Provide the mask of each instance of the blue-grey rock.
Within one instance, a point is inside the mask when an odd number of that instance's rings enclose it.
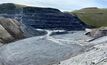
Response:
[[[0,47],[0,64],[3,65],[50,65],[58,63],[63,60],[67,59],[72,56],[74,56],[82,52],[83,48],[82,46],[75,44],[70,44],[70,45],[68,44],[62,45],[59,43],[49,40],[45,38],[45,39],[38,37],[33,37],[29,38],[22,40],[11,43]]]
[[[36,28],[45,29],[54,29],[69,30],[82,30],[84,29],[86,25],[82,22],[81,23],[81,19],[80,21],[79,18],[74,15],[68,14],[69,13],[64,13],[57,9],[52,8],[48,8],[34,7],[26,6],[18,5],[10,3],[4,3],[6,4],[1,4],[0,7],[1,10],[4,10],[2,11],[0,11],[0,16],[6,17],[8,18],[12,18],[16,19],[20,22],[21,22],[26,25],[27,28],[29,28],[29,27],[33,29],[38,29]]]

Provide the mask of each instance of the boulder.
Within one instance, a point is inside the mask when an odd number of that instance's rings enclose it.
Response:
[[[1,38],[0,38],[0,42],[2,42],[3,41],[5,43],[5,42],[12,42],[12,41],[16,41],[17,40],[25,38],[32,37],[32,36],[40,36],[40,35],[44,35],[47,34],[47,32],[43,30],[43,31],[40,31],[30,27],[26,27],[26,25],[24,25],[23,23],[18,22],[17,20],[14,19],[11,19],[11,18],[4,18],[4,17],[0,17],[0,25],[1,25],[1,29],[0,29],[1,31],[0,31],[0,36]],[[10,39],[12,39],[11,41]],[[11,37],[13,37],[11,38]],[[3,30],[3,31],[2,31]],[[9,38],[10,38],[10,39]],[[13,39],[14,38],[14,39]]]
[[[24,37],[23,34],[22,29],[21,31],[20,25],[21,25],[17,20],[8,18],[0,18],[0,23],[9,33],[10,34],[16,39],[19,39]]]
[[[0,42],[5,43],[15,40],[13,39],[15,38],[11,36],[9,32],[8,34],[8,32],[1,24],[0,27]]]
[[[104,36],[107,36],[107,27],[99,27],[101,28],[90,29],[86,29],[86,31],[87,33],[85,34],[93,38],[93,40]]]

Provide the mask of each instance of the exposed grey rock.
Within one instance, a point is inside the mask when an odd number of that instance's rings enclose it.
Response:
[[[24,33],[24,35],[26,38],[36,36],[42,36],[47,34],[47,31],[42,30],[44,31],[39,31],[34,28],[30,27],[26,27],[25,25],[21,27],[21,28]]]
[[[26,25],[25,25],[22,23],[21,23],[14,19],[8,18],[0,17],[0,28],[1,26],[0,33],[0,42],[4,42],[4,43],[8,42],[12,42],[17,40],[30,37],[35,36],[39,36],[47,34],[47,32],[45,31],[40,31],[30,27],[26,27]]]
[[[101,43],[97,45],[94,46],[94,48],[87,52],[85,52],[77,56],[73,57],[70,58],[70,59],[60,62],[62,63],[57,65],[107,65],[107,42],[105,39],[106,42],[105,43]]]
[[[84,29],[86,25],[82,22],[81,21],[77,16],[66,13],[64,13],[57,9],[51,8],[47,8],[35,7],[25,6],[9,3],[5,4],[7,3],[3,4],[0,5],[1,7],[0,9],[4,11],[0,11],[0,15],[7,18],[14,18],[18,20],[18,21],[23,23],[24,24],[29,28],[30,27],[38,29],[38,28],[43,29],[59,29],[63,30],[61,29],[66,30],[82,30]]]
[[[91,41],[104,36],[107,36],[107,27],[103,27],[99,28],[93,29],[88,29],[87,33],[85,34],[92,37],[93,39],[89,41]]]
[[[0,61],[1,59],[0,63],[4,65],[49,65],[58,63],[63,60],[67,59],[71,56],[75,56],[76,54],[81,53],[81,52],[83,49],[83,47],[79,45],[75,44],[69,44],[71,45],[65,44],[66,45],[61,45],[58,43],[52,41],[45,38],[37,37],[34,37],[30,38],[22,40],[8,44],[1,47],[0,48]]]

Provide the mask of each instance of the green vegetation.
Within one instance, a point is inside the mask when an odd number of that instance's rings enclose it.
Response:
[[[92,8],[86,8],[78,10],[76,10],[70,13],[77,15],[83,22],[84,22],[89,25],[97,27],[106,26],[107,26],[107,9],[101,9],[94,7]]]

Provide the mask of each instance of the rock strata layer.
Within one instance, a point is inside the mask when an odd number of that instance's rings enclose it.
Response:
[[[16,20],[8,18],[5,18],[1,17],[0,20],[0,36],[1,42],[5,43],[10,42],[15,40],[20,39],[24,37],[23,31],[21,30],[20,23]]]
[[[61,12],[60,10],[52,8],[46,8],[34,7],[26,6],[18,5],[10,3],[5,3],[7,4],[1,4],[0,6],[0,10],[3,10],[1,11],[0,12],[0,16],[2,16],[8,18],[13,18],[26,25],[28,29],[29,28],[35,29],[36,28],[45,29],[58,29],[73,30],[83,30],[85,28],[85,24],[78,19],[80,18],[78,18],[74,15],[69,14]]]

